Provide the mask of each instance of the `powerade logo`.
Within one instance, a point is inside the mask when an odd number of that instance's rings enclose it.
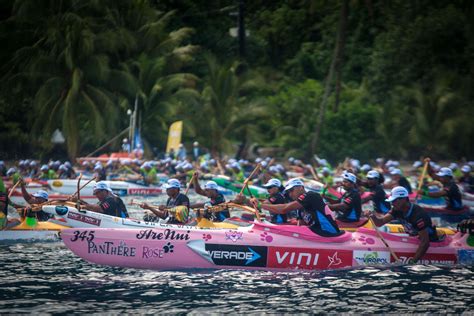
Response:
[[[390,254],[389,252],[377,251],[354,251],[354,259],[358,264],[363,265],[373,265],[386,264],[390,263]]]
[[[230,266],[241,266],[262,267],[266,267],[267,255],[267,247],[257,246],[226,245],[212,244],[206,244],[205,249],[208,253],[213,263],[217,265]]]

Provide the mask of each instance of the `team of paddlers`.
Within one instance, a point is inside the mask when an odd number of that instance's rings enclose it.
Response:
[[[202,188],[198,179],[209,174],[225,174],[238,183],[242,183],[242,193],[250,180],[268,190],[268,199],[261,200],[239,194],[233,199],[234,203],[250,205],[256,209],[269,211],[271,223],[280,224],[294,223],[307,226],[316,234],[327,237],[337,236],[342,233],[336,222],[358,222],[364,216],[370,218],[378,227],[397,219],[410,235],[418,235],[421,242],[413,260],[416,261],[424,255],[430,243],[442,239],[426,212],[421,207],[410,200],[411,194],[445,198],[447,208],[454,211],[463,209],[461,189],[473,194],[474,178],[471,174],[472,162],[459,168],[454,162],[446,168],[429,161],[415,162],[405,176],[397,161],[377,159],[374,167],[368,164],[361,165],[358,160],[348,159],[333,170],[326,160],[317,158],[315,166],[290,158],[284,165],[269,157],[253,161],[229,159],[225,162],[214,159],[200,159],[179,161],[169,158],[156,161],[122,160],[111,160],[104,162],[86,160],[76,167],[84,175],[89,174],[99,180],[120,178],[140,182],[146,185],[157,185],[160,178],[169,178],[162,186],[168,196],[166,204],[158,206],[141,203],[139,207],[151,211],[146,216],[147,221],[166,220],[172,224],[189,224],[190,216],[177,216],[171,210],[177,206],[184,206],[188,209],[210,209],[226,202],[216,182],[208,180]],[[8,168],[0,161],[0,172],[5,180],[14,185],[19,182],[23,196],[30,205],[41,204],[48,201],[48,192],[41,190],[31,195],[27,191],[24,179],[35,180],[74,178],[77,174],[71,163],[55,161],[40,166],[36,161],[24,160]],[[128,212],[124,202],[114,194],[106,182],[98,181],[93,188],[94,195],[99,200],[98,204],[83,203],[82,208],[119,217],[128,217]],[[0,179],[0,209],[5,214],[2,226],[14,225],[15,221],[9,223],[6,219],[9,202],[4,183]],[[181,188],[187,184],[198,194],[207,197],[207,202],[192,204],[186,194],[181,192]],[[324,184],[324,189],[320,192],[305,189],[304,177],[313,177]],[[206,212],[198,216],[205,216],[214,221],[225,221],[230,215],[228,209],[217,212]],[[407,178],[408,174],[417,177],[421,172],[424,183],[415,191]],[[328,187],[341,186],[344,193],[337,200],[326,194]],[[362,204],[372,200],[374,212],[362,212]],[[35,213],[39,220],[48,220],[48,215],[40,211]],[[425,189],[433,182],[439,185],[440,190],[432,191]],[[370,192],[361,199],[362,191]],[[31,211],[23,209],[23,216]],[[251,173],[254,179],[246,179]],[[385,192],[391,189],[390,195]]]

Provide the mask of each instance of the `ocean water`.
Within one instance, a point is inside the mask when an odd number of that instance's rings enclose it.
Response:
[[[391,267],[366,267],[359,269],[338,270],[317,272],[288,272],[284,273],[228,270],[208,271],[155,271],[119,268],[91,264],[76,256],[60,242],[0,244],[0,314],[9,313],[154,313],[335,313],[474,313],[474,266],[453,266],[415,265]],[[138,217],[142,215],[142,211],[129,206],[131,215]],[[161,203],[166,199],[163,195],[148,202]],[[191,195],[191,203],[203,200]]]

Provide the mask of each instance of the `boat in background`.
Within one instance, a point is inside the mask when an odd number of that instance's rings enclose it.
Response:
[[[113,192],[115,194],[119,196],[137,195],[144,196],[157,196],[163,192],[160,186],[146,186],[124,181],[104,181],[109,185]],[[74,194],[77,190],[77,179],[55,179],[53,180],[49,180],[47,181],[52,190],[65,195],[70,195]],[[81,191],[81,195],[88,196],[93,196],[93,189],[96,182],[92,181],[85,186]]]

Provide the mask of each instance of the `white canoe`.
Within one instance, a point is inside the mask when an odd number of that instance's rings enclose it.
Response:
[[[114,193],[119,196],[135,195],[146,196],[153,196],[161,194],[162,190],[161,187],[155,186],[148,186],[140,185],[133,183],[122,181],[105,181],[110,187]],[[56,179],[54,180],[48,180],[48,183],[51,189],[61,194],[69,195],[73,194],[77,191],[77,187],[78,181],[75,179]],[[96,183],[94,180],[81,190],[81,195],[88,196],[93,196],[93,188]],[[81,180],[84,184],[89,180]]]

